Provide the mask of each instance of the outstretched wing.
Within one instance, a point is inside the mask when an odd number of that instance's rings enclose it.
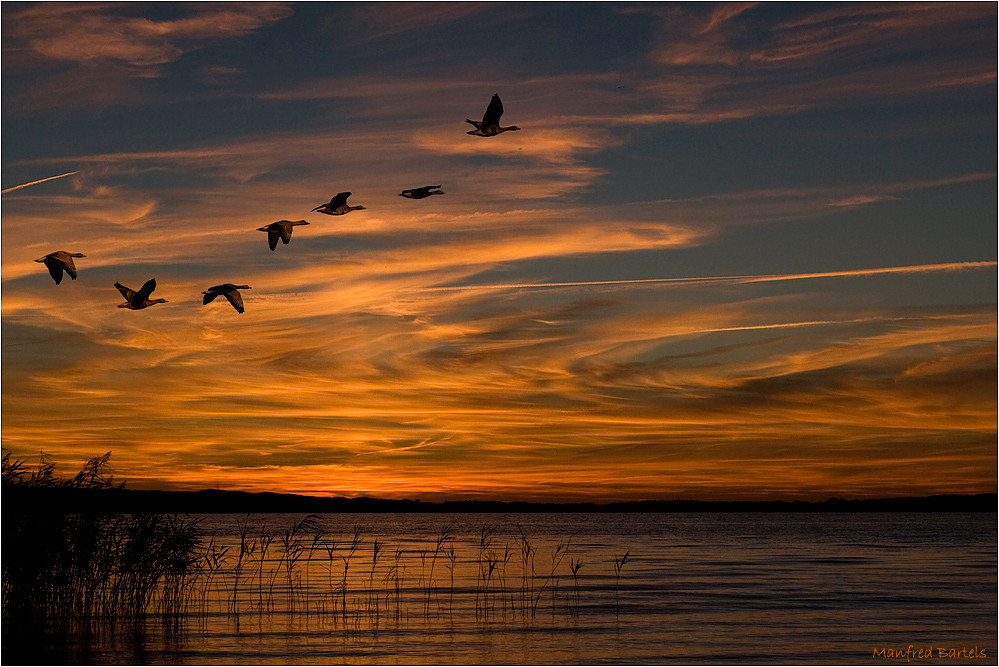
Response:
[[[122,296],[126,301],[131,301],[134,295],[136,294],[135,291],[120,284],[117,281],[114,285],[118,290]]]
[[[280,227],[271,226],[266,229],[268,236],[268,243],[271,251],[274,251],[276,247],[278,241],[281,236],[281,232]]]
[[[498,94],[494,94],[491,99],[483,117],[481,124],[478,129],[484,129],[498,124],[503,113],[503,106]]]
[[[63,272],[63,264],[57,259],[50,257],[45,257],[44,263],[53,279],[57,285],[61,283]],[[73,277],[75,280],[75,274]]]
[[[281,239],[284,244],[288,244],[290,240],[293,228],[291,225],[283,224],[278,226],[278,230]],[[272,243],[276,244],[276,240]],[[273,244],[272,247],[273,250]]]
[[[347,198],[353,193],[349,192],[340,192],[330,199],[329,206],[330,210],[335,210],[342,206],[347,206]]]
[[[245,312],[241,295],[237,290],[233,289],[224,293],[224,295],[240,315]]]
[[[72,257],[68,257],[62,262],[64,271],[74,280],[78,279],[77,278],[77,273],[75,265],[73,261]]]
[[[134,300],[140,303],[148,299],[156,287],[156,282],[154,278],[147,281],[134,296]]]

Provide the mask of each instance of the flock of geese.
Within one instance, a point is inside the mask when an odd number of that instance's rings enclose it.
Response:
[[[517,126],[502,127],[499,123],[504,109],[498,94],[493,94],[481,121],[465,120],[476,129],[466,133],[473,136],[492,137],[506,131],[520,130]],[[56,251],[34,261],[45,264],[56,285],[60,284],[65,274],[75,281],[78,273],[73,258],[84,258],[85,254]],[[140,310],[158,303],[167,303],[166,299],[150,298],[157,285],[154,278],[145,282],[139,290],[133,290],[117,282],[114,285],[125,300],[118,308]],[[245,312],[240,289],[251,289],[248,285],[225,283],[213,286],[203,292],[203,306],[223,295],[239,314]],[[294,226],[311,224],[304,220],[293,221],[281,220],[257,229],[267,233],[269,248],[274,251],[279,240],[284,244],[289,244]],[[346,199],[353,193],[346,191],[335,194],[329,201],[316,207],[311,211],[331,215],[344,215],[352,211],[365,210],[365,206],[349,206]],[[443,195],[442,185],[430,185],[404,190],[398,195],[411,199],[422,199],[435,195]]]

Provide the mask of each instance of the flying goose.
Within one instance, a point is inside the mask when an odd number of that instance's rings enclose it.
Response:
[[[77,273],[73,258],[81,258],[86,256],[80,253],[70,253],[63,251],[56,251],[34,261],[44,263],[56,284],[60,284],[63,277],[63,272],[69,275],[73,281],[77,279]]]
[[[350,192],[340,192],[331,198],[330,202],[316,207],[311,211],[332,215],[343,215],[354,210],[364,210],[365,206],[348,206],[346,202],[347,198],[353,193]]]
[[[494,93],[480,123],[466,118],[466,122],[472,124],[476,129],[466,134],[485,137],[490,137],[506,131],[520,130],[520,128],[516,126],[503,127],[498,124],[503,113],[503,105],[498,95]]]
[[[133,310],[139,310],[148,307],[157,303],[166,303],[167,300],[158,298],[150,300],[149,297],[156,287],[156,283],[155,279],[149,279],[138,292],[132,290],[116,282],[114,285],[126,300],[126,303],[118,305],[118,308],[125,308]]]
[[[422,199],[434,195],[441,195],[446,194],[442,191],[434,188],[440,188],[442,185],[429,185],[418,188],[403,190],[399,195],[411,199]]]
[[[294,226],[301,225],[306,225],[311,224],[304,220],[296,221],[281,220],[257,229],[268,233],[268,241],[271,251],[275,250],[279,237],[284,244],[289,243]]]
[[[226,283],[211,287],[207,290],[203,292],[204,297],[203,301],[203,305],[207,305],[220,295],[225,297],[235,309],[240,314],[244,313],[244,307],[241,295],[238,290],[241,289],[250,289],[249,285],[235,285],[231,283]]]

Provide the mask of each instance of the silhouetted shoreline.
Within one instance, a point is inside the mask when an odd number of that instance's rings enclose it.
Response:
[[[983,512],[996,512],[997,494],[951,495],[855,500],[832,498],[821,502],[799,501],[743,501],[653,500],[600,503],[552,503],[469,500],[434,502],[407,499],[397,500],[370,498],[320,497],[273,493],[214,490],[186,491],[135,490],[122,488],[104,489],[33,488],[8,487],[3,489],[4,511],[43,511],[48,509],[65,512],[162,513],[374,513],[392,512],[437,513],[596,512]]]

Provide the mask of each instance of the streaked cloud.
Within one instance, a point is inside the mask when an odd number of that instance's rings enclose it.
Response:
[[[954,33],[945,29],[949,24],[973,24],[991,18],[992,14],[987,7],[973,3],[898,3],[887,5],[843,5],[783,22],[774,27],[775,43],[771,46],[760,50],[751,57],[755,60],[766,62],[823,58],[834,52],[865,46],[869,48],[873,46],[892,51],[910,47],[920,39],[953,39]],[[963,33],[963,37],[986,38],[987,30],[980,33]]]
[[[9,12],[4,18],[9,37],[25,48],[50,59],[86,64],[104,61],[115,61],[142,71],[142,76],[149,76],[152,68],[178,59],[184,52],[213,40],[237,37],[289,16],[289,3],[262,2],[246,4],[210,4],[171,7],[167,17],[157,19],[137,13],[129,6],[97,3],[44,3]]]
[[[625,117],[623,123],[703,123],[791,113],[844,104],[856,99],[885,100],[904,95],[993,87],[997,77],[992,59],[969,60],[966,56],[978,45],[995,43],[994,9],[984,4],[912,3],[840,5],[816,13],[804,8],[774,22],[769,16],[775,8],[757,3],[728,3],[721,7],[669,5],[632,6],[628,11],[656,16],[661,26],[660,42],[650,53],[651,62],[671,73],[667,82],[645,82],[661,96],[668,110]],[[930,43],[941,53],[952,52],[954,57],[928,58],[918,55]]]
[[[291,13],[290,4],[279,2],[159,5],[152,14],[127,3],[42,3],[21,7],[4,7],[4,70],[7,78],[13,70],[20,77],[25,77],[26,85],[19,85],[16,93],[5,93],[5,114],[18,116],[64,109],[99,109],[118,104],[146,104],[163,101],[164,97],[149,88],[149,80],[164,76],[164,69],[187,54],[219,41],[241,37],[286,18]]]

